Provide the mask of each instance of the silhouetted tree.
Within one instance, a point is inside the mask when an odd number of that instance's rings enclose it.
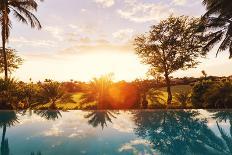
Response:
[[[136,52],[142,60],[142,63],[145,63],[158,72],[164,74],[166,82],[167,90],[168,95],[167,104],[171,104],[172,98],[170,78],[170,74],[180,69],[187,69],[193,67],[199,63],[195,59],[200,56],[203,56],[207,53],[201,49],[205,46],[205,39],[203,33],[198,31],[199,26],[201,23],[200,19],[196,18],[189,18],[184,16],[176,17],[170,16],[169,18],[160,22],[159,24],[152,26],[151,30],[146,34],[137,37],[134,42]]]
[[[202,70],[201,72],[205,79],[206,77],[207,79],[207,74],[205,70]]]
[[[35,16],[31,11],[36,11],[37,9],[37,2],[34,0],[0,0],[0,20],[2,32],[2,54],[4,62],[4,71],[5,79],[9,78],[8,77],[8,68],[7,59],[6,42],[7,42],[9,38],[10,30],[11,26],[10,13],[14,13],[12,15],[17,18],[20,22],[22,22],[26,24],[30,24],[32,28],[37,27],[37,28],[41,28],[40,22],[38,20]]]
[[[111,107],[110,103],[109,90],[112,85],[112,75],[110,74],[102,76],[99,78],[95,78],[87,85],[83,89],[83,93],[84,93],[81,98],[81,104],[84,104],[92,102],[96,102],[97,106],[97,109],[104,109],[109,108]]]
[[[22,66],[23,59],[17,55],[16,50],[8,48],[6,50],[7,60],[7,64],[8,72],[12,73],[15,69],[18,69],[21,64]],[[4,56],[2,55],[3,53],[2,51],[4,50],[0,48],[0,73],[4,72]]]
[[[64,87],[61,86],[63,85],[58,82],[47,82],[39,85],[40,89],[39,95],[38,98],[38,104],[45,104],[50,103],[49,109],[56,109],[56,103],[64,103],[71,102],[73,103],[72,95],[68,93],[66,93]]]
[[[232,1],[230,0],[203,0],[203,4],[207,7],[206,8],[207,11],[203,17],[204,22],[205,22],[204,26],[200,27],[206,32],[212,32],[208,36],[209,43],[205,46],[205,49],[209,50],[213,48],[214,46],[215,45],[221,41],[222,41],[218,49],[217,54],[221,51],[224,51],[228,49],[230,54],[229,58],[232,58]]]
[[[147,73],[147,76],[151,76],[151,77],[155,79],[153,80],[155,80],[157,85],[161,83],[163,79],[162,75],[160,74],[162,73],[156,72],[158,71],[153,68],[150,68]]]
[[[139,98],[140,100],[138,101],[140,106],[141,107],[145,109],[147,108],[148,101],[147,100],[148,91],[156,86],[155,82],[152,80],[142,80],[136,79],[136,80],[132,82],[137,88],[138,92],[139,92],[140,98]]]

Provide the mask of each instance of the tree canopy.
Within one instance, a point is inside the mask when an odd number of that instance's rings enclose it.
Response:
[[[8,66],[7,64],[8,70],[10,73],[19,68],[20,64],[21,66],[23,62],[23,59],[19,56],[17,54],[16,50],[8,48],[9,49],[6,49],[7,56],[7,60]],[[4,61],[2,53],[2,48],[0,48],[0,73],[4,72]]]
[[[203,50],[203,47],[206,45],[207,41],[204,33],[198,30],[200,25],[202,24],[200,18],[192,18],[185,16],[175,17],[171,16],[165,20],[162,20],[159,24],[152,26],[150,31],[148,33],[141,35],[136,38],[134,42],[135,48],[137,54],[141,59],[142,63],[149,65],[151,69],[158,71],[156,72],[161,73],[165,76],[168,89],[169,98],[168,100],[169,104],[172,99],[170,89],[170,77],[169,79],[170,74],[180,69],[186,69],[194,67],[198,64],[197,58],[201,56],[205,56],[207,54],[207,50]]]

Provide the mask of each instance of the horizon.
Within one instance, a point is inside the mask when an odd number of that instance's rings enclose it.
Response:
[[[76,0],[70,0],[68,4],[64,1],[60,0],[54,1],[45,1],[39,4],[38,12],[36,14],[44,27],[40,30],[29,29],[25,25],[18,23],[16,19],[13,20],[13,26],[11,34],[10,41],[8,46],[17,50],[19,55],[24,59],[24,64],[12,75],[17,79],[24,81],[29,81],[30,77],[33,81],[38,81],[42,79],[51,79],[59,81],[68,81],[72,79],[79,81],[88,81],[95,77],[112,72],[116,81],[124,80],[129,81],[136,79],[145,77],[147,70],[147,66],[141,64],[134,51],[131,42],[134,36],[148,31],[150,26],[159,23],[159,21],[166,18],[172,14],[176,16],[185,15],[199,17],[205,12],[204,8],[200,1],[188,0],[167,0],[163,1],[157,0],[90,0],[86,1]],[[228,66],[232,64],[227,51],[220,53],[216,59],[216,47],[208,54],[207,59],[201,59],[202,63],[195,68],[184,71],[178,71],[171,75],[174,77],[181,77],[188,76],[199,77],[201,74],[201,70],[205,70],[209,75],[220,76],[227,76],[232,75],[232,73]]]

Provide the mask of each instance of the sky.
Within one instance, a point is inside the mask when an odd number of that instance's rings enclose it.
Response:
[[[83,81],[87,81],[104,74],[110,73],[114,73],[114,79],[130,81],[139,78],[145,78],[148,67],[140,63],[139,59],[136,55],[132,43],[133,38],[138,35],[149,31],[151,26],[166,18],[172,14],[176,16],[183,15],[198,17],[205,12],[200,0],[46,0],[43,2],[39,2],[39,6],[38,10],[35,14],[39,19],[43,27],[41,30],[32,29],[28,26],[20,23],[12,16],[12,26],[11,34],[8,46],[17,50],[19,55],[24,59],[24,63],[12,76],[19,80],[27,81],[31,78],[34,81],[42,81],[46,78],[61,81],[76,80]],[[228,59],[229,55],[226,51],[222,53],[216,58],[216,49],[213,49],[197,68],[184,71],[176,71],[172,76],[176,77],[193,76],[197,77],[201,75],[201,70],[205,70],[210,75],[232,75],[232,68],[231,70],[232,60]]]

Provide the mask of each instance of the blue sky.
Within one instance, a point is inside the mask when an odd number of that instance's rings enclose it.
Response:
[[[115,80],[132,80],[136,78],[143,78],[146,72],[147,67],[141,64],[134,52],[131,42],[133,37],[141,33],[148,31],[150,26],[171,15],[186,15],[198,17],[205,12],[200,0],[107,0],[46,0],[39,4],[38,12],[35,13],[41,21],[43,28],[40,30],[31,29],[27,26],[19,23],[13,18],[13,27],[10,39],[9,46],[16,49],[25,60],[23,66],[12,75],[18,79],[26,81],[30,78],[37,81],[47,78],[63,81],[72,79],[88,81],[95,76],[111,72],[115,73]],[[212,50],[208,57],[197,69],[193,69],[186,71],[180,71],[173,74],[173,76],[200,76],[202,70],[206,70],[207,74],[218,75],[228,75],[232,74],[232,70],[228,66],[232,64],[228,57],[228,53],[221,54],[219,58],[215,58],[215,50]]]

